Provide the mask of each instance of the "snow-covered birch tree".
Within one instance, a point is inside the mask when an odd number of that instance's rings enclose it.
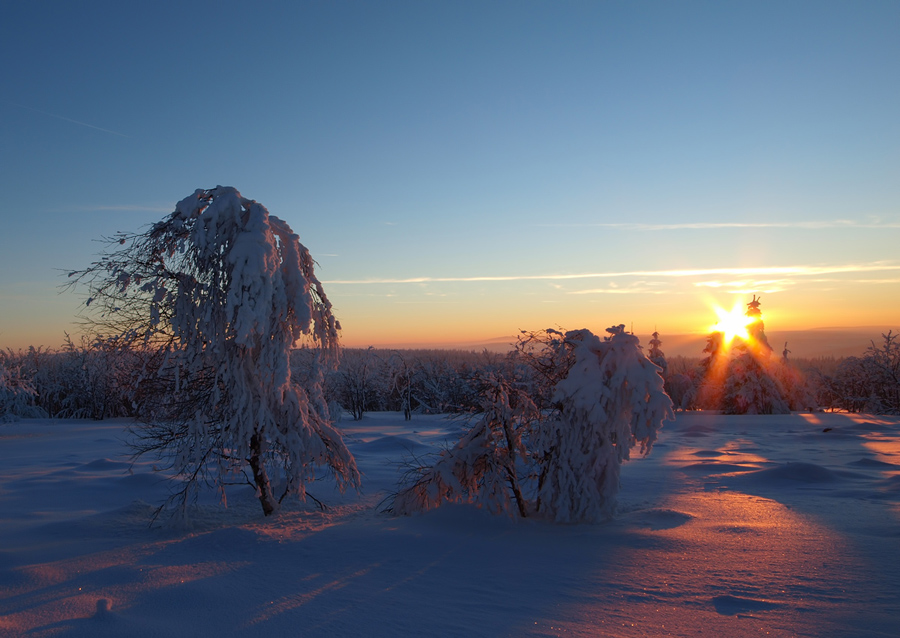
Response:
[[[143,424],[136,428],[136,454],[154,453],[167,460],[186,483],[173,497],[183,509],[190,501],[200,480],[221,487],[241,476],[255,488],[265,515],[272,513],[287,495],[306,496],[306,486],[320,466],[330,469],[341,488],[360,484],[355,461],[331,421],[322,391],[324,369],[337,364],[339,325],[314,269],[314,261],[291,228],[256,201],[244,198],[235,188],[220,187],[197,191],[179,202],[174,212],[142,233],[117,235],[110,240],[111,248],[87,269],[72,273],[73,280],[88,287],[91,326],[145,353],[147,363],[135,397]],[[316,349],[318,370],[303,388],[291,378],[290,351],[300,341]]]

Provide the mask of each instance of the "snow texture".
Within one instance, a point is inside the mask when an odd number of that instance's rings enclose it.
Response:
[[[379,502],[396,487],[397,464],[409,458],[405,441],[414,442],[416,455],[456,440],[459,422],[436,416],[371,413],[359,422],[343,421],[344,436],[363,473],[363,491],[342,494],[325,482],[308,488],[331,506],[326,512],[296,503],[263,518],[251,487],[230,486],[227,510],[213,493],[203,493],[189,528],[147,527],[154,505],[168,493],[150,459],[129,466],[125,421],[22,420],[0,425],[0,629],[0,637],[112,637],[328,635],[338,637],[420,635],[456,637],[531,636],[619,637],[658,636],[847,636],[877,638],[895,635],[900,607],[900,518],[900,418],[843,414],[735,416],[681,412],[659,432],[653,454],[624,465],[617,519],[601,525],[567,525],[497,516],[468,504],[447,505],[414,517],[391,517],[376,513]]]

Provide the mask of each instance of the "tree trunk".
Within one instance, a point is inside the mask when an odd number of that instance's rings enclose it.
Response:
[[[266,472],[264,459],[262,456],[262,445],[263,439],[257,432],[251,437],[250,446],[251,450],[249,462],[253,475],[254,482],[258,492],[258,496],[265,516],[269,515],[276,509],[276,503],[272,493],[271,486]]]

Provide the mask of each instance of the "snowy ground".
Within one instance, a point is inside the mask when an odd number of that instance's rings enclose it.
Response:
[[[563,526],[493,517],[467,507],[446,507],[418,517],[394,518],[375,512],[376,505],[394,484],[405,449],[426,453],[460,426],[441,417],[416,417],[408,424],[395,414],[370,414],[362,422],[341,422],[364,476],[364,494],[340,498],[324,483],[311,491],[333,506],[325,513],[297,506],[265,521],[252,494],[243,489],[230,496],[229,508],[203,507],[191,530],[147,529],[148,516],[166,491],[148,460],[129,471],[123,421],[26,421],[0,426],[0,636],[695,636],[897,636],[900,627],[900,420],[853,415],[733,417],[694,413],[667,424],[651,456],[625,464],[618,520],[606,525]]]

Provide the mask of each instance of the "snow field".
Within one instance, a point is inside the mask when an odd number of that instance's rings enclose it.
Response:
[[[325,512],[298,503],[265,520],[250,488],[229,487],[227,510],[207,494],[188,527],[147,528],[148,516],[167,491],[149,458],[129,469],[124,421],[25,421],[0,425],[0,604],[0,636],[388,636],[411,635],[456,636],[894,636],[900,611],[900,577],[896,570],[900,533],[900,419],[836,414],[752,416],[682,413],[665,425],[651,455],[623,464],[618,518],[605,525],[563,525],[491,516],[470,506],[444,506],[420,516],[392,517],[377,513],[376,506],[394,488],[404,455],[427,453],[457,439],[463,423],[445,418],[370,412],[361,422],[338,423],[363,475],[362,492],[341,495],[323,480],[310,485],[310,492],[331,506]]]

